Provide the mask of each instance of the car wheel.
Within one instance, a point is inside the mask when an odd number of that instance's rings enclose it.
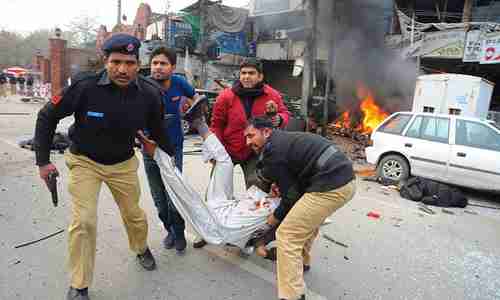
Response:
[[[400,181],[405,180],[409,177],[410,171],[409,166],[407,162],[402,156],[398,155],[388,155],[379,162],[377,166],[377,175],[381,178],[399,182]]]
[[[188,135],[189,134],[191,130],[189,122],[185,121],[186,120],[181,120],[183,133],[184,135]]]

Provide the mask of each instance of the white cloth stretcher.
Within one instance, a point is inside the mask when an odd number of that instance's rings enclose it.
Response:
[[[205,162],[212,160],[216,161],[214,169],[209,184],[205,203],[202,196],[196,192],[173,164],[171,157],[157,147],[155,151],[154,159],[158,164],[165,187],[178,211],[181,215],[206,242],[213,244],[222,244],[229,243],[244,248],[253,233],[264,225],[268,216],[274,211],[279,204],[279,199],[268,198],[266,193],[254,186],[247,190],[246,194],[235,198],[233,194],[233,164],[231,159],[224,147],[213,133],[202,143],[202,157]]]

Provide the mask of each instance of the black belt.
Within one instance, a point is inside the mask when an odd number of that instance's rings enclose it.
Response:
[[[328,146],[330,147],[326,148],[317,160],[316,163],[316,168],[319,170],[323,168],[323,167],[327,162],[334,154],[338,152],[338,150],[333,146]]]

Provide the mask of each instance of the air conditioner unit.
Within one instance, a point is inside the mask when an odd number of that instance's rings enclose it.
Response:
[[[285,30],[276,30],[274,33],[274,39],[286,39],[288,38],[287,31]]]

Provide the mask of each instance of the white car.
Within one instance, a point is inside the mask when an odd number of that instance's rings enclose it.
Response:
[[[450,184],[483,190],[500,191],[500,126],[490,121],[453,115],[404,112],[399,112],[391,115],[374,130],[371,136],[371,146],[366,148],[367,161],[377,166],[377,175],[383,178],[399,181],[411,176],[418,176]]]

